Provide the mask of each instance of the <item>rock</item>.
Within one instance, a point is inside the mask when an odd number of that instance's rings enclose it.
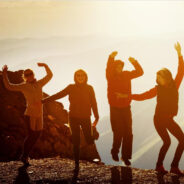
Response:
[[[29,131],[29,120],[24,116],[24,112],[26,108],[26,102],[24,97],[21,92],[15,92],[7,90],[4,86],[2,79],[2,75],[0,75],[0,138],[0,147],[4,149],[0,149],[0,161],[6,160],[14,160],[19,159],[22,151],[24,139],[28,135]],[[44,105],[44,128],[40,137],[30,154],[30,158],[40,158],[58,156],[72,158],[72,147],[71,134],[68,125],[64,125],[68,122],[68,112],[64,108],[63,104],[55,101],[51,102]],[[85,142],[82,135],[81,140],[82,143],[81,146],[86,148],[81,153],[81,158],[91,160],[93,156],[94,158],[100,158],[95,145],[92,150]],[[17,84],[23,82],[22,76],[23,70],[13,72],[8,72],[8,76],[11,83]],[[45,92],[44,97],[48,96]]]

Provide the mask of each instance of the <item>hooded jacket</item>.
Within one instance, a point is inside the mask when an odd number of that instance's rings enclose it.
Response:
[[[47,102],[59,99],[60,98],[62,98],[68,95],[69,97],[70,106],[69,107],[69,116],[75,118],[89,118],[91,115],[91,110],[92,110],[96,119],[100,118],[99,117],[98,111],[97,104],[94,91],[92,86],[87,84],[87,74],[84,72],[86,76],[86,80],[84,83],[80,84],[77,82],[76,77],[76,73],[74,74],[74,78],[75,84],[71,84],[69,85],[64,89],[58,93],[52,96],[45,99],[45,102]]]

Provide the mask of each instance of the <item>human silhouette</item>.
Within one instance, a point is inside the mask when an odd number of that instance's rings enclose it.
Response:
[[[99,119],[97,104],[94,91],[92,86],[87,84],[88,78],[87,73],[83,70],[81,69],[76,71],[74,75],[74,79],[75,83],[69,85],[64,89],[60,92],[56,94],[46,98],[41,101],[44,103],[61,98],[62,98],[68,95],[70,104],[69,111],[69,123],[72,135],[73,149],[74,156],[75,162],[75,170],[79,169],[79,165],[80,145],[80,128],[81,126],[86,141],[89,145],[94,143],[94,139],[92,133],[91,120],[90,118],[91,114],[91,110],[92,110],[95,117],[95,122],[94,120],[93,125],[95,128],[97,124]]]
[[[34,74],[34,73],[31,69],[27,69],[23,72],[23,76],[24,82],[23,82],[19,84],[13,84],[9,82],[7,74],[7,72],[8,68],[6,64],[3,68],[3,79],[5,87],[9,90],[14,91],[18,91],[22,92],[26,100],[26,109],[25,113],[26,117],[29,121],[29,134],[26,138],[24,142],[24,146],[23,153],[21,157],[21,161],[26,165],[29,165],[28,158],[30,152],[40,135],[43,128],[43,106],[41,101],[42,99],[42,89],[45,84],[47,84],[52,77],[52,73],[50,69],[47,64],[43,63],[38,63],[39,68],[40,67],[44,67],[47,73],[45,77],[40,80],[36,80]]]
[[[133,140],[132,127],[131,102],[131,98],[127,97],[131,94],[131,80],[140,76],[143,75],[143,71],[137,60],[133,59],[135,58],[129,57],[129,59],[130,63],[134,66],[135,70],[131,71],[123,71],[124,63],[123,61],[119,60],[115,60],[115,55],[116,57],[117,53],[116,51],[110,54],[108,60],[106,70],[106,77],[108,85],[108,90],[107,88],[108,96],[108,100],[110,107],[110,116],[111,126],[113,133],[113,143],[111,151],[112,157],[114,161],[119,161],[118,153],[121,146],[122,144],[121,158],[123,162],[127,165],[131,165],[130,158],[131,160],[132,154],[132,148]]]
[[[184,148],[184,136],[183,132],[179,126],[173,118],[177,115],[178,109],[178,90],[184,75],[184,65],[183,58],[181,54],[181,47],[179,43],[174,45],[178,55],[178,72],[174,80],[170,71],[166,67],[158,71],[156,79],[157,85],[153,88],[146,92],[141,94],[136,94],[132,95],[132,99],[141,101],[142,100],[150,99],[157,96],[157,101],[154,118],[154,123],[156,130],[163,141],[163,145],[160,150],[156,166],[156,171],[163,173],[167,173],[168,171],[164,169],[163,162],[166,154],[168,150],[171,143],[170,137],[168,131],[179,141],[178,147],[177,147],[174,158],[171,164],[170,172],[181,175],[182,174],[178,167],[180,159],[182,155]]]

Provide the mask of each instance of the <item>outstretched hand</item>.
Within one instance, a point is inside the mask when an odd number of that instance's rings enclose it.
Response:
[[[3,74],[4,73],[7,73],[8,67],[7,65],[4,65],[2,69]]]
[[[46,67],[48,65],[44,63],[38,63],[36,64],[40,67]]]
[[[136,61],[136,59],[132,57],[129,57],[128,59],[131,63],[135,63]]]
[[[113,52],[109,55],[113,58],[119,53],[116,51]]]
[[[181,56],[181,47],[178,41],[174,46],[179,56]]]

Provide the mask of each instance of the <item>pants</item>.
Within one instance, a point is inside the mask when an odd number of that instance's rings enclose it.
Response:
[[[122,144],[122,152],[121,150],[122,158],[125,159],[131,159],[132,155],[133,136],[132,131],[132,121],[131,108],[130,106],[123,108],[110,107],[110,114],[111,126],[113,133],[113,143],[111,152],[116,153],[118,154],[121,146]]]
[[[72,135],[73,150],[75,162],[77,163],[79,162],[80,148],[80,126],[81,126],[85,139],[88,144],[93,144],[94,142],[93,136],[92,135],[92,131],[91,122],[90,118],[86,119],[83,119],[70,117],[69,120],[70,127]]]
[[[38,131],[32,130],[31,126],[31,122],[30,120],[31,118],[27,116],[26,118],[28,119],[29,123],[29,133],[27,137],[25,138],[24,143],[23,153],[23,157],[27,158],[28,157],[30,152],[40,136],[41,132],[40,130]]]
[[[163,142],[163,145],[160,150],[157,163],[157,166],[163,165],[163,161],[171,143],[170,137],[169,136],[168,131],[176,137],[176,138],[179,142],[175,153],[174,158],[171,164],[171,167],[178,167],[184,148],[184,134],[180,127],[178,125],[173,119],[173,117],[164,117],[159,115],[155,115],[154,118],[154,124],[157,131]]]

